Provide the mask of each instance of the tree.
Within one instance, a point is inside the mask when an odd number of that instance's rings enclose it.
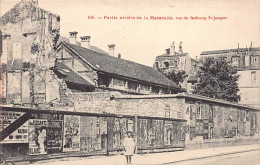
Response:
[[[237,94],[239,90],[237,80],[238,82],[239,75],[237,75],[237,71],[235,67],[231,66],[228,62],[221,58],[218,59],[208,58],[203,64],[198,73],[198,76],[199,80],[194,89],[193,94],[197,94],[213,98],[226,100],[232,102],[238,102],[240,99],[240,95]]]
[[[178,71],[176,72],[173,70],[169,72],[165,72],[165,71],[159,69],[160,72],[162,73],[168,78],[172,81],[178,86],[180,86],[180,83],[182,83],[187,75],[186,75],[185,71]]]

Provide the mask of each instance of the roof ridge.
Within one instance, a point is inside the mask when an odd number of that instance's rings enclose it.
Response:
[[[75,45],[70,43],[64,42],[65,43],[70,45],[74,45],[74,46],[82,48],[88,50],[92,51],[98,54],[101,54],[113,59],[127,61],[125,62],[130,62],[136,64],[150,68],[154,70],[152,67],[139,63],[132,61],[121,58],[118,58],[107,54],[101,53],[98,52],[90,49]]]
[[[179,89],[179,88],[176,84],[154,68],[138,63],[128,60],[122,59],[105,54],[94,51],[86,48],[65,42],[61,42],[68,47],[68,49],[72,50],[82,57],[81,60],[82,58],[87,59],[91,66],[95,66],[97,65],[101,66],[96,70],[103,72],[109,73],[133,79],[155,84],[156,85],[160,85],[165,87],[170,85],[171,88]]]
[[[244,50],[249,49],[253,50],[251,49],[260,49],[260,47],[254,47],[250,48],[238,48],[228,49],[224,49],[220,50],[222,49],[216,50],[210,50],[202,51],[201,53],[207,52],[211,52],[224,51],[238,50]]]

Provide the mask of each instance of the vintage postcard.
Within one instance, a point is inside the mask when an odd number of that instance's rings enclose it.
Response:
[[[260,165],[260,8],[260,0],[142,0],[0,0],[0,49],[1,53],[0,84],[0,162],[4,165],[165,165]]]

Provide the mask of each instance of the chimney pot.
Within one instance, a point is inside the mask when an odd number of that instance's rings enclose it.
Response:
[[[70,37],[69,40],[70,38],[70,43],[76,45],[76,41],[78,32],[74,31],[73,32],[69,32],[70,36]]]
[[[173,40],[170,50],[170,54],[173,55],[175,54],[175,45]]]
[[[79,37],[81,38],[81,47],[88,48],[89,48],[90,44],[90,40],[91,36],[83,36]]]
[[[166,54],[168,54],[169,56],[170,52],[170,48],[166,48],[168,49],[164,49],[166,50]]]
[[[118,54],[118,58],[121,59],[121,54]]]
[[[183,53],[182,46],[182,42],[180,42],[179,47],[179,52],[182,53]]]
[[[113,56],[114,56],[115,46],[115,44],[110,44],[109,46],[108,44],[110,55]]]

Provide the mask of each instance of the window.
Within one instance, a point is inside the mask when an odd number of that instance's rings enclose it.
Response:
[[[166,118],[170,118],[170,104],[165,104],[165,116]]]
[[[164,62],[164,66],[167,67],[169,67],[169,62]]]
[[[252,82],[256,82],[256,71],[251,71],[251,80]]]
[[[197,102],[197,119],[201,119],[202,118],[201,109],[201,102]]]
[[[238,62],[238,58],[236,57],[232,57],[232,63],[234,63]]]
[[[252,56],[251,58],[251,62],[252,64],[256,64],[258,61],[258,57],[256,56]]]
[[[232,58],[232,65],[237,66],[238,65],[238,61],[239,57],[235,56],[233,57]]]

